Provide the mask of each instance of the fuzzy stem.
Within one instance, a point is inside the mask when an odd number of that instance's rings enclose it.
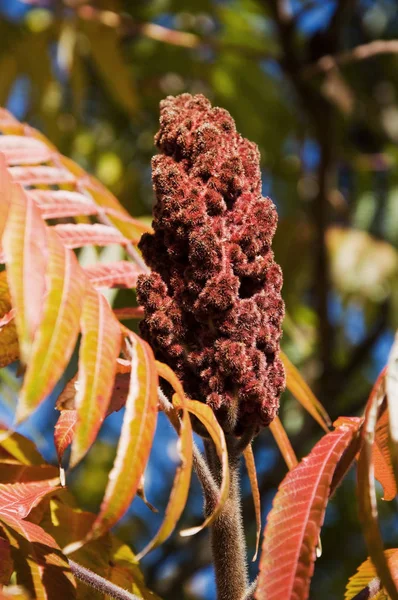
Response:
[[[217,589],[217,600],[224,600],[239,599],[245,596],[248,585],[248,579],[246,561],[246,548],[241,512],[239,471],[239,459],[233,452],[230,456],[230,489],[229,496],[220,514],[211,527],[211,542]],[[221,476],[221,470],[219,461],[213,444],[206,440],[205,445],[210,467],[216,479],[219,480]],[[215,508],[212,498],[206,497],[205,512],[209,515]]]
[[[73,561],[69,559],[69,565],[74,576],[88,586],[89,586],[105,595],[105,594],[117,600],[139,600],[139,597],[116,585],[110,582],[101,576]]]

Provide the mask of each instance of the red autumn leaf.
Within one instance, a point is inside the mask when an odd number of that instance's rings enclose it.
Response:
[[[56,480],[47,480],[43,481],[24,483],[0,484],[0,519],[15,519],[19,520],[27,517],[32,509],[47,495],[57,490]]]
[[[65,169],[57,167],[45,166],[27,166],[23,167],[19,166],[9,167],[9,171],[14,181],[23,184],[24,186],[41,185],[61,185],[73,183],[75,179],[73,175]]]
[[[341,426],[324,436],[315,446],[309,455],[287,474],[279,488],[274,500],[272,509],[268,516],[263,543],[258,584],[255,596],[256,600],[268,600],[279,598],[286,600],[304,600],[308,598],[310,582],[313,573],[316,549],[328,499],[333,473],[340,458],[355,438],[359,424],[356,419],[351,424],[347,421]]]
[[[62,410],[54,429],[54,441],[59,463],[61,463],[64,454],[66,450],[72,442],[75,430],[77,419],[77,410]]]
[[[99,209],[88,196],[78,192],[63,190],[47,190],[33,189],[27,191],[27,195],[32,198],[40,210],[43,218],[50,219],[79,216],[82,215],[93,215],[98,214]]]
[[[92,285],[97,288],[135,288],[138,276],[138,275],[143,272],[135,263],[126,261],[119,261],[105,264],[99,263],[85,268],[85,271]]]
[[[4,136],[0,136],[0,151],[4,155],[8,165],[15,165],[36,164],[46,162],[50,159],[52,154],[49,147],[38,140],[29,137],[12,135]]]
[[[96,245],[103,246],[111,244],[120,244],[125,245],[130,242],[114,228],[109,226],[95,223],[97,224],[63,224],[55,225],[54,228],[58,235],[61,239],[66,248],[72,249],[90,245]]]

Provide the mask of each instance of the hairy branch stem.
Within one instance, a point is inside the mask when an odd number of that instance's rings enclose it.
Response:
[[[69,565],[74,576],[88,586],[96,590],[117,600],[139,600],[139,597],[116,585],[110,582],[101,576],[73,561],[69,559]]]

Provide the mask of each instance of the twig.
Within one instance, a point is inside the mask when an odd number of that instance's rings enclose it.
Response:
[[[307,78],[311,77],[317,74],[331,70],[337,65],[343,65],[368,59],[378,55],[389,54],[398,54],[398,40],[376,40],[369,43],[360,45],[352,49],[333,55],[327,55],[322,57],[314,63],[306,66],[302,70],[302,74]]]
[[[116,585],[110,582],[101,576],[73,561],[69,559],[69,564],[72,572],[75,577],[87,585],[105,595],[107,595],[117,600],[139,600],[139,597]]]

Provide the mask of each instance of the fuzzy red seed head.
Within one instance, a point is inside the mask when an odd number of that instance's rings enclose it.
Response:
[[[157,357],[175,370],[190,397],[207,403],[215,412],[225,431],[239,435],[248,427],[260,428],[269,424],[277,414],[280,396],[285,384],[284,370],[278,355],[279,351],[284,305],[281,297],[282,275],[280,267],[275,263],[271,245],[277,222],[276,211],[271,199],[262,197],[258,146],[239,136],[230,113],[220,108],[213,108],[204,96],[183,94],[175,98],[170,96],[161,103],[160,129],[155,138],[155,142],[161,153],[153,158],[153,183],[157,201],[154,209],[153,234],[144,234],[139,246],[153,273],[139,277],[137,288],[139,302],[145,308],[145,317],[141,324],[141,333],[153,348]]]

